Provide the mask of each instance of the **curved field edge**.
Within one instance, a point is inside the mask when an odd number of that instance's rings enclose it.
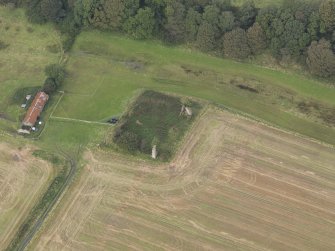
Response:
[[[13,239],[16,233],[21,226],[40,197],[45,191],[49,183],[54,175],[54,171],[48,163],[32,156],[32,148],[13,145],[1,142],[0,145],[0,182],[1,186],[0,193],[0,250],[5,249]]]
[[[54,178],[49,184],[47,189],[35,204],[11,241],[6,250],[19,250],[17,251],[25,250],[37,233],[43,225],[49,214],[54,208],[70,183],[77,170],[77,162],[76,157],[78,153],[75,156],[68,151],[67,152],[59,150],[59,152],[65,160],[54,154],[43,151],[36,152],[39,157],[51,162],[54,164],[54,169],[57,169],[57,173]]]
[[[334,188],[335,172],[333,168],[335,149],[218,109],[209,109],[194,125],[174,160],[170,164],[155,165],[146,161],[96,149],[87,150],[84,157],[87,164],[81,171],[80,175],[61,202],[60,207],[50,219],[44,230],[32,244],[30,250],[58,250],[62,249],[83,250],[109,249],[114,250],[217,250],[232,249],[255,250],[279,249],[294,250],[331,250],[335,248],[334,233],[335,199]]]

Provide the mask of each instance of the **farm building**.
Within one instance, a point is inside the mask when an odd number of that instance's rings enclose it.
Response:
[[[39,118],[40,115],[43,110],[44,107],[49,98],[49,97],[46,93],[42,92],[38,92],[35,97],[30,106],[22,123],[23,127],[27,127],[30,129],[34,126]]]

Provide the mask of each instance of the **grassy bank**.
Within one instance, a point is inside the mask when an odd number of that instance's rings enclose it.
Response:
[[[300,75],[272,70],[249,64],[214,57],[182,48],[170,48],[156,42],[146,41],[136,41],[106,33],[89,31],[81,33],[72,51],[68,64],[68,77],[64,85],[65,95],[55,111],[54,115],[59,117],[102,122],[115,115],[120,115],[126,110],[130,100],[140,89],[148,89],[174,93],[205,99],[221,106],[226,106],[251,115],[272,124],[335,145],[335,130],[320,119],[318,114],[314,116],[306,114],[300,111],[298,106],[301,102],[313,100],[330,111],[335,109],[335,89],[315,80]],[[67,134],[75,133],[75,126],[68,126],[64,125],[62,134],[68,130]],[[240,85],[249,87],[241,90]],[[92,133],[96,135],[95,130],[92,125]],[[80,135],[75,141],[80,143]],[[86,133],[83,138],[89,137]],[[250,91],[253,87],[256,91]]]

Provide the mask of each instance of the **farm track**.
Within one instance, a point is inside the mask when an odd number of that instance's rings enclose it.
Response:
[[[39,239],[32,243],[32,250],[233,250],[335,250],[335,218],[335,149],[255,122],[226,112],[210,108],[194,125],[175,159],[170,164],[156,165],[140,160],[131,159],[112,153],[88,150],[85,154],[85,159],[88,163],[78,181],[62,200],[62,209],[54,217]]]
[[[35,221],[34,225],[24,239],[17,249],[18,251],[22,251],[26,249],[30,242],[34,237],[41,227],[51,211],[52,211],[65,190],[67,188],[76,172],[77,166],[76,160],[75,160],[68,155],[67,156],[68,160],[70,163],[70,169],[69,173],[65,182],[55,197],[50,204],[44,211],[42,215],[40,215],[36,222]]]
[[[111,124],[109,123],[100,122],[94,121],[82,120],[78,119],[74,119],[62,117],[53,116],[49,118],[51,119],[63,121],[73,122],[77,122],[89,124],[95,124],[100,125],[111,126]]]

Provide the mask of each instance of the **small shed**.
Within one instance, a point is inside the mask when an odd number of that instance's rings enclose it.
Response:
[[[30,134],[30,131],[23,129],[19,129],[18,132],[20,134]]]
[[[43,109],[49,98],[49,96],[44,92],[38,92],[35,97],[27,112],[25,117],[22,123],[23,126],[33,128],[36,123],[39,117],[43,110]]]

